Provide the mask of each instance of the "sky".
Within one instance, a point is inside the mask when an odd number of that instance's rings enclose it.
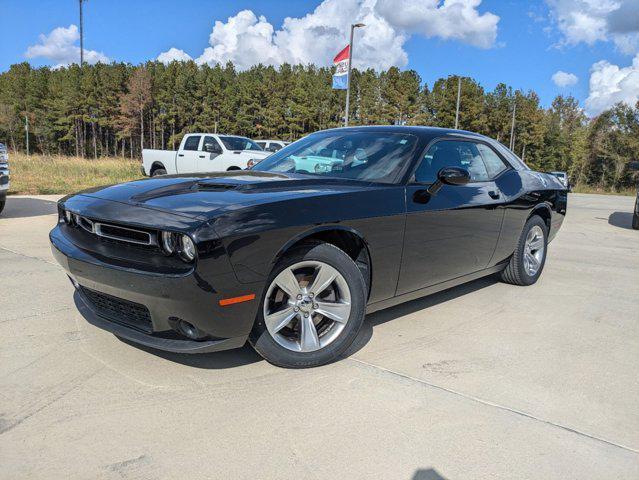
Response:
[[[285,62],[330,65],[333,57],[348,43],[350,23],[363,22],[366,26],[356,31],[354,50],[354,67],[384,69],[393,66],[417,71],[424,82],[430,85],[438,78],[457,74],[473,77],[488,91],[501,81],[524,92],[531,89],[538,93],[544,106],[549,106],[556,94],[569,94],[576,97],[589,115],[595,115],[620,100],[633,105],[639,98],[639,0],[288,0],[238,0],[232,1],[206,0],[84,0],[85,58],[89,63],[119,61],[136,64],[149,60],[193,59],[197,62],[213,64],[230,60],[242,69],[257,63],[279,65]],[[36,66],[46,65],[55,67],[79,61],[78,0],[0,0],[4,32],[0,43],[0,71],[6,71],[11,64],[27,61]]]

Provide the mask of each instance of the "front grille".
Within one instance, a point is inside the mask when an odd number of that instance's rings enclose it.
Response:
[[[130,326],[148,332],[152,332],[152,326],[150,313],[148,309],[143,305],[109,295],[81,286],[80,290],[93,306],[98,314],[110,320]]]
[[[110,223],[105,223],[75,214],[73,214],[74,224],[87,232],[95,235],[101,238],[120,243],[138,246],[149,247],[157,247],[157,232],[153,232]]]

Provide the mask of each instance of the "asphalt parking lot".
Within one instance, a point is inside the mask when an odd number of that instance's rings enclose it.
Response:
[[[629,229],[634,198],[572,194],[565,224],[550,248],[546,268],[538,284],[524,289],[485,279],[371,315],[348,358],[318,369],[296,371],[279,369],[260,359],[251,349],[196,356],[166,354],[136,347],[87,324],[73,306],[72,287],[50,254],[47,235],[55,220],[55,197],[9,197],[0,226],[0,478],[225,478],[291,478],[476,479],[484,478],[639,479],[639,232]]]

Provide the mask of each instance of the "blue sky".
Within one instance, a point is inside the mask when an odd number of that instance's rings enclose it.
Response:
[[[396,56],[407,55],[407,63],[401,67],[415,69],[426,83],[431,84],[436,79],[453,73],[475,77],[486,89],[492,89],[499,81],[524,90],[533,89],[539,94],[544,105],[548,105],[557,93],[572,94],[583,103],[592,94],[589,82],[592,65],[603,60],[622,69],[629,67],[637,54],[632,45],[622,50],[620,37],[612,31],[604,31],[594,40],[587,38],[589,27],[581,33],[569,29],[564,20],[569,9],[588,0],[509,1],[485,0],[477,7],[476,0],[453,0],[470,3],[480,16],[487,13],[497,15],[496,35],[489,48],[480,48],[473,45],[474,30],[461,40],[453,38],[456,32],[436,34],[428,38],[423,33],[424,29],[419,25],[402,30],[408,21],[399,17],[388,20],[398,25],[393,32],[406,38]],[[277,32],[286,17],[301,17],[314,11],[321,2],[304,0],[288,1],[235,1],[157,0],[151,1],[131,0],[88,0],[85,4],[85,49],[100,52],[112,60],[139,63],[155,57],[174,46],[196,59],[210,44],[209,39],[215,20],[225,22],[243,10],[251,10],[258,17],[262,14]],[[27,48],[38,43],[40,34],[48,34],[56,28],[78,23],[77,0],[0,0],[3,22],[3,40],[0,44],[0,71],[6,71],[11,64],[27,60],[34,65],[53,65],[58,62],[44,56],[26,57]],[[347,42],[347,28],[343,28],[343,41],[334,36],[322,45],[332,58]],[[550,77],[559,70],[576,75],[578,79],[574,85],[557,86]],[[370,44],[366,56],[374,61],[374,44]],[[347,0],[351,3],[368,4],[376,0]],[[630,84],[629,98],[633,99],[635,84]],[[475,28],[456,24],[453,29]],[[407,5],[417,0],[396,0]],[[636,0],[619,0],[633,4],[639,4]],[[433,0],[421,0],[427,3],[438,3]],[[251,55],[239,53],[245,59]]]

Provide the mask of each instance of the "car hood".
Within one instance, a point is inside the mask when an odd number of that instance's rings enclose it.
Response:
[[[225,212],[259,204],[277,202],[302,197],[336,194],[368,187],[367,183],[347,179],[312,177],[304,175],[264,172],[245,170],[201,175],[187,175],[161,176],[104,187],[93,188],[79,193],[79,195],[148,208],[204,220],[208,220]]]

